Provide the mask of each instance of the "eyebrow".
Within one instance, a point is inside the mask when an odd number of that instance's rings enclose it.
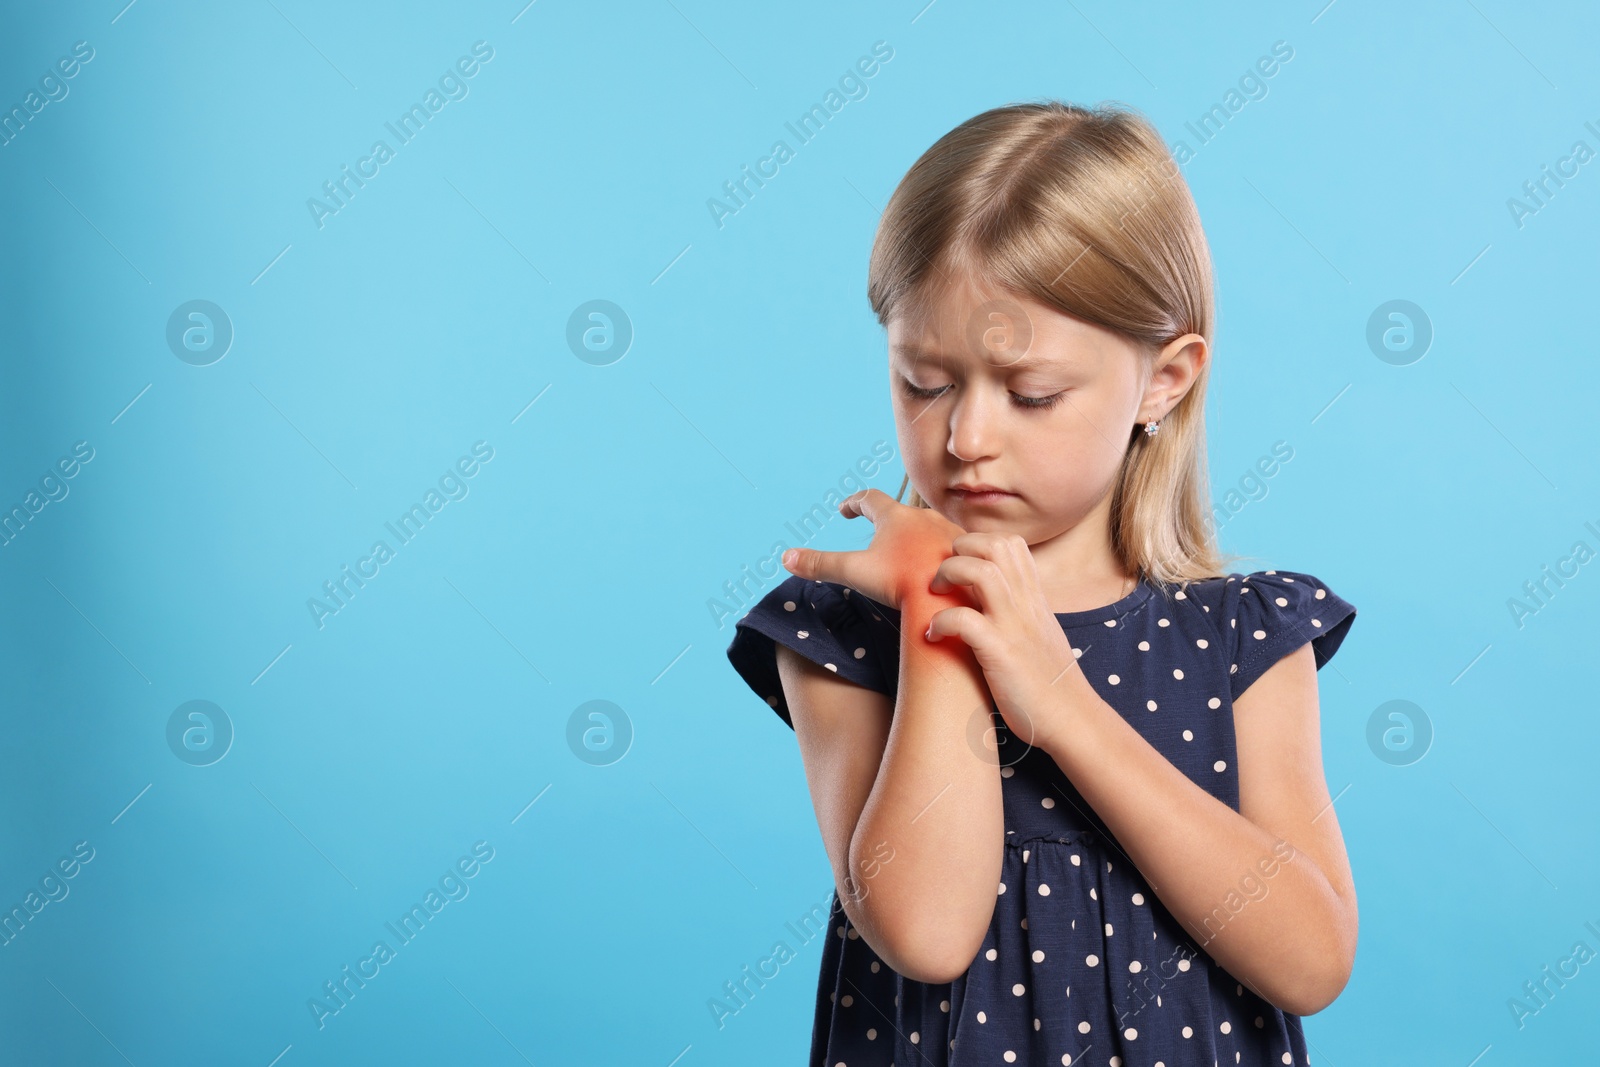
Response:
[[[1007,365],[1004,369],[1011,370],[1069,370],[1077,366],[1076,362],[1069,359],[1041,358],[1025,356],[1015,362]],[[890,354],[914,360],[925,359],[942,363],[948,361],[946,356],[916,342],[903,342],[890,345]]]

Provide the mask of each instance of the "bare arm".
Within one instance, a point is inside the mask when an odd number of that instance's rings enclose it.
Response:
[[[980,948],[993,914],[1004,852],[1004,823],[998,760],[991,734],[991,697],[983,671],[965,642],[930,642],[925,634],[935,612],[971,603],[965,590],[930,592],[932,578],[964,530],[931,510],[904,506],[874,488],[843,500],[841,515],[870,518],[875,528],[871,546],[856,553],[790,549],[783,565],[803,578],[839,582],[901,611],[899,684],[892,716],[887,699],[854,686],[786,649],[779,649],[779,668],[842,903],[859,931],[894,970],[913,980],[939,984],[962,975]]]
[[[777,668],[796,735],[819,828],[832,868],[840,902],[852,923],[888,963],[898,971],[898,955],[888,949],[887,939],[863,905],[863,897],[870,895],[879,864],[894,861],[893,849],[868,847],[869,865],[864,869],[851,867],[852,841],[861,812],[878,773],[890,727],[893,710],[889,697],[846,680],[780,643],[775,647]]]
[[[845,911],[862,936],[895,972],[917,981],[942,984],[963,973],[982,944],[997,898],[1004,834],[998,762],[989,728],[990,697],[975,659],[959,642],[930,643],[922,636],[933,613],[957,598],[926,594],[903,607],[898,701],[893,711],[885,695],[861,688],[779,644],[777,661],[821,831]]]
[[[964,601],[963,597],[910,594],[903,607],[898,699],[882,762],[860,818],[852,851],[864,853],[880,840],[889,842],[896,859],[878,871],[866,907],[913,969],[899,972],[924,982],[949,982],[966,970],[982,944],[995,907],[1005,844],[1001,783],[990,727],[990,698],[983,674],[970,650],[959,642],[931,643],[924,637],[933,612]]]
[[[1110,828],[1162,902],[1218,963],[1269,1002],[1298,1016],[1319,1012],[1336,998],[1352,972],[1357,930],[1356,899],[1343,843],[1326,788],[1320,756],[1316,670],[1309,644],[1282,658],[1241,695],[1234,707],[1241,805],[1238,813],[1199,787],[1159,753],[1095,692],[1079,670],[1061,678],[1071,724],[1050,754]]]

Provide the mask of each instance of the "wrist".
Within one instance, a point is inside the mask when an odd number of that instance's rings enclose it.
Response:
[[[915,582],[914,587],[903,595],[901,614],[902,661],[905,666],[934,663],[953,664],[981,673],[971,648],[958,637],[948,634],[937,641],[929,640],[928,630],[934,615],[945,609],[973,605],[964,590],[957,588],[949,592],[935,594],[926,589],[934,568],[930,568],[926,575]]]
[[[954,586],[946,592],[936,593],[927,588],[938,565],[934,565],[924,573],[914,578],[902,595],[902,618],[908,629],[914,620],[918,625],[919,632],[925,639],[929,621],[935,613],[948,608],[965,606],[976,607],[971,595],[964,587]]]
[[[933,578],[944,561],[954,555],[953,540],[940,535],[922,537],[903,547],[898,556],[897,578],[901,629],[902,669],[933,667],[943,676],[945,666],[956,666],[965,674],[983,675],[973,652],[963,639],[947,636],[936,642],[929,639],[928,628],[934,615],[950,607],[977,607],[966,587],[952,585],[946,592],[934,593],[930,588]]]
[[[895,606],[903,610],[909,602],[933,597],[929,587],[936,573],[945,560],[955,554],[952,540],[941,536],[924,534],[903,540],[890,558],[894,583],[899,601]]]
[[[1052,725],[1051,733],[1038,744],[1065,771],[1074,760],[1094,722],[1097,706],[1120,719],[1120,715],[1103,700],[1086,678],[1075,656],[1074,663],[1050,685],[1051,713],[1047,719]]]

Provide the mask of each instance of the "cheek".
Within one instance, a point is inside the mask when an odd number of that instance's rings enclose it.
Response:
[[[939,421],[935,412],[927,411],[924,405],[897,400],[894,406],[896,433],[905,465],[914,473],[920,465],[925,465],[930,457],[936,461],[945,448],[947,438],[946,427]]]
[[[948,426],[939,420],[937,411],[927,411],[919,420],[918,409],[896,403],[896,434],[900,450],[900,460],[913,488],[917,490],[931,506],[940,507],[939,489],[949,480],[951,458],[947,450]],[[904,500],[909,503],[909,493]]]
[[[1091,423],[1091,417],[1070,408],[1049,426],[1029,435],[1020,456],[1029,482],[1045,491],[1044,499],[1076,500],[1095,497],[1115,475],[1124,455],[1115,442],[1120,434],[1105,418],[1099,418],[1100,427]]]

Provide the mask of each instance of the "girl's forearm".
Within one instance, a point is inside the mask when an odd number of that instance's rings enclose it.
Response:
[[[901,653],[896,708],[877,778],[863,809],[851,845],[851,870],[869,872],[856,884],[876,928],[887,933],[889,945],[877,947],[896,971],[917,981],[946,982],[962,974],[980,948],[995,907],[1004,845],[1004,825],[998,761],[990,738],[990,697],[982,672],[969,648],[960,641],[929,642],[924,635],[934,612],[970,603],[962,594],[909,594],[902,607]]]
[[[1336,997],[1348,973],[1342,966],[1347,906],[1309,855],[1257,825],[1204,790],[1166,759],[1093,690],[1079,670],[1060,679],[1071,725],[1049,754],[1106,824],[1153,891],[1203,949],[1225,969],[1277,1007],[1302,1015],[1318,1012]]]

